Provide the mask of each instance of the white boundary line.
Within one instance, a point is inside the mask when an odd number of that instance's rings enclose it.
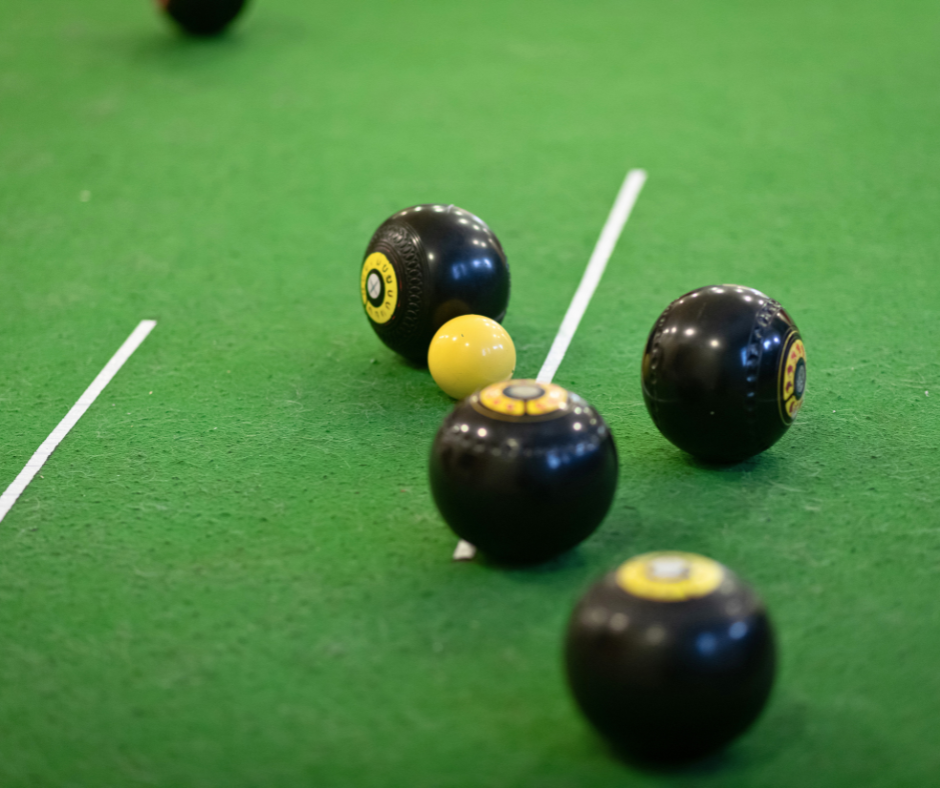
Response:
[[[124,364],[146,338],[156,325],[155,320],[142,320],[66,415],[39,447],[16,478],[0,496],[0,523],[54,451]]]
[[[623,229],[638,198],[647,177],[646,171],[636,169],[628,172],[600,235],[578,287],[537,378],[538,382],[551,383],[599,283]]]
[[[631,169],[627,174],[599,237],[576,292],[571,302],[537,378],[539,382],[548,383],[552,381],[600,281],[625,225],[647,179],[647,173],[641,169]],[[476,556],[476,548],[464,540],[459,540],[453,555],[453,561],[470,561]]]

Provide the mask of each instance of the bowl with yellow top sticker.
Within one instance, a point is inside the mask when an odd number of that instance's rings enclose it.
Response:
[[[754,590],[723,565],[707,557],[687,552],[661,551],[633,557],[592,586],[579,601],[570,617],[565,640],[566,673],[573,696],[589,721],[626,758],[643,763],[678,764],[705,757],[726,746],[755,722],[768,700],[775,676],[776,654],[773,629],[763,603]]]
[[[429,472],[432,494],[445,521],[458,536],[474,545],[494,561],[510,563],[532,563],[547,560],[574,547],[593,533],[607,514],[617,486],[619,463],[611,430],[596,409],[577,394],[555,384],[523,379],[493,383],[463,400],[447,415],[432,444]]]

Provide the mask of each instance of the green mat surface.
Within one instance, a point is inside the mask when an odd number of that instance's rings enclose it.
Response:
[[[177,35],[147,2],[43,0],[0,4],[0,491],[8,485],[141,318],[159,325],[60,447],[0,526],[0,786],[375,788],[638,786],[925,788],[940,776],[940,605],[940,231],[940,6],[930,2],[493,2],[256,0],[229,37],[197,42]],[[425,467],[432,434],[452,404],[424,371],[404,365],[372,335],[358,299],[359,262],[372,231],[392,211],[419,202],[453,202],[487,219],[506,246],[514,282],[506,326],[518,345],[520,375],[537,373],[627,168],[645,167],[650,177],[556,380],[592,400],[614,429],[623,466],[616,502],[601,530],[572,554],[527,571],[449,561],[454,541],[430,500]],[[760,589],[778,626],[782,663],[774,696],[762,720],[724,755],[680,773],[639,772],[615,760],[574,709],[561,676],[561,633],[572,604],[593,579],[635,553],[663,547],[701,552],[729,565]],[[666,303],[686,290],[723,281],[755,286],[781,301],[799,324],[810,356],[808,400],[790,432],[765,455],[728,469],[705,468],[675,450],[655,430],[640,398],[639,365],[644,338]]]

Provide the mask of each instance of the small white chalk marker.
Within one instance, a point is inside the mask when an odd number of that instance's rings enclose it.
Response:
[[[477,551],[475,546],[466,541],[461,539],[458,543],[454,552],[453,557],[453,561],[471,561],[475,556]]]

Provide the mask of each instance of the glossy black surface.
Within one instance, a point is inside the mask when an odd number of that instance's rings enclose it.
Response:
[[[452,205],[419,205],[398,212],[381,225],[369,243],[364,258],[377,251],[384,253],[395,267],[401,293],[394,316],[387,323],[379,324],[369,319],[374,330],[386,345],[415,363],[426,364],[430,341],[441,326],[452,318],[466,314],[479,314],[501,322],[505,316],[510,295],[510,274],[505,254],[496,236],[484,222],[469,212]]]
[[[618,458],[612,435],[600,415],[580,397],[571,394],[568,408],[557,419],[512,421],[489,417],[472,406],[470,397],[459,403],[444,421],[434,441],[430,461],[430,482],[435,503],[453,531],[492,558],[505,563],[531,563],[547,560],[570,549],[589,536],[600,525],[612,502],[618,479]]]
[[[638,598],[621,589],[612,572],[588,591],[573,610],[566,634],[565,658],[568,683],[581,710],[604,737],[626,758],[643,763],[679,764],[715,753],[748,728],[762,711],[773,685],[776,661],[773,631],[765,610],[757,595],[731,573],[719,589],[707,597],[677,602],[664,602]]]
[[[642,389],[648,411],[661,433],[678,447],[708,462],[738,462],[767,449],[783,435],[790,424],[781,414],[778,390],[781,356],[796,324],[779,304],[758,291],[735,285],[703,287],[678,298],[665,310],[650,333],[642,360]],[[801,376],[800,401],[806,371]]]
[[[193,35],[204,36],[215,35],[221,32],[239,15],[246,4],[246,0],[157,0],[163,6],[167,14],[185,31]]]

